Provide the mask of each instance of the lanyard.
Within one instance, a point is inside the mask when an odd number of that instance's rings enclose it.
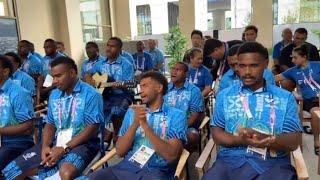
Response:
[[[225,68],[225,61],[221,61],[220,66],[219,64],[219,68],[217,72],[218,80],[221,80],[223,72]]]
[[[189,82],[195,84],[199,83],[198,82],[198,72],[199,68],[197,68],[194,78],[193,79],[191,74],[190,72]]]
[[[136,60],[136,64],[135,69],[140,70],[144,70],[145,62],[145,58],[146,57],[142,56],[142,62],[140,66],[139,65],[139,55],[137,54]]]
[[[71,119],[70,125],[72,126],[72,124],[74,121],[75,114],[76,110],[77,102],[76,104],[76,99],[72,94],[68,109],[68,115],[67,119],[64,120],[68,120],[70,117]],[[62,128],[63,112],[63,105],[61,97],[59,100],[58,106],[59,104],[58,113],[59,127],[60,131]]]
[[[271,129],[271,134],[274,135],[274,128],[276,119],[275,106],[274,98],[273,98],[271,94],[270,109],[270,114],[269,121]],[[248,96],[243,95],[245,94],[240,93],[240,99],[242,103],[243,108],[249,120],[253,120],[253,116],[250,109],[249,105]]]
[[[309,69],[310,67],[309,72],[309,78],[307,78],[307,77],[303,71],[302,70],[302,74],[304,78],[304,83],[307,84],[308,84],[308,85],[312,90],[313,91],[317,91],[317,89],[320,90],[320,85],[313,79],[312,74],[313,72],[310,66]]]

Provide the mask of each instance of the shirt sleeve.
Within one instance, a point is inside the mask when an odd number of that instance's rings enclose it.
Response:
[[[223,129],[225,129],[225,125],[224,110],[223,105],[224,95],[222,94],[226,94],[223,92],[219,94],[218,95],[216,99],[216,103],[214,107],[215,107],[214,112],[214,116],[212,117],[210,125],[214,127],[219,127]]]
[[[298,109],[297,104],[293,95],[291,94],[290,93],[287,105],[286,113],[285,116],[282,131],[283,133],[298,132],[302,132],[302,127],[299,118],[298,113]]]
[[[273,51],[273,59],[277,59],[280,57],[281,49],[280,51],[281,45],[282,44],[278,43],[274,46]]]
[[[124,136],[128,129],[132,123],[134,118],[134,113],[133,109],[129,108],[125,115],[120,129],[119,132],[118,136]]]
[[[34,116],[33,104],[31,95],[25,90],[20,90],[22,91],[19,91],[18,95],[13,98],[13,107],[15,115],[15,116],[20,123],[22,123],[26,121],[31,120]]]
[[[273,74],[269,69],[265,69],[264,73],[264,77],[267,83],[274,85],[275,83],[274,75]]]
[[[204,100],[200,90],[198,87],[194,87],[191,92],[191,96],[190,111],[191,113],[198,112],[203,112],[204,110]]]
[[[86,73],[90,74],[94,75],[93,74],[97,73],[101,73],[100,68],[101,70],[102,64],[101,62],[103,61],[98,61],[100,62],[95,63],[90,70],[89,69]]]
[[[146,67],[147,65],[146,69],[149,70],[153,69],[153,60],[151,55],[149,54],[147,54],[146,57],[146,62],[147,60]]]
[[[103,110],[103,101],[102,96],[98,93],[96,93],[88,99],[86,99],[86,104],[85,108],[84,117],[85,121],[84,121],[87,125],[94,124],[98,124],[103,122],[104,121]]]
[[[175,111],[171,116],[170,122],[171,124],[167,135],[168,137],[168,139],[178,139],[182,141],[184,143],[188,142],[187,141],[186,132],[187,134],[187,119],[186,114],[181,111]]]
[[[285,79],[289,79],[295,81],[294,70],[293,68],[295,67],[291,68],[287,70],[286,71],[281,73],[280,75],[284,77]]]

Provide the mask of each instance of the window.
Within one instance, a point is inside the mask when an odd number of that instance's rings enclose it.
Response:
[[[150,6],[148,5],[138,5],[140,6],[136,6],[137,19],[137,23],[138,35],[151,35],[152,33],[151,17]]]
[[[297,23],[316,22],[320,22],[320,0],[274,0],[273,3],[273,7],[274,19],[273,21],[275,25],[280,24],[290,24]]]
[[[93,41],[105,41],[112,36],[111,24],[110,15],[109,4],[109,0],[80,0],[80,9],[81,19],[83,34],[83,38],[84,42]]]
[[[251,0],[208,0],[208,30],[217,29],[217,30],[221,30],[235,28],[242,28],[250,24],[251,24],[251,18],[252,11],[251,4]]]
[[[179,11],[179,7],[178,2],[168,2],[168,16],[169,30],[174,27],[177,26],[178,26]]]
[[[0,54],[3,54],[10,51],[17,52],[17,46],[19,39],[19,35],[17,23],[14,12],[13,0],[0,0]]]

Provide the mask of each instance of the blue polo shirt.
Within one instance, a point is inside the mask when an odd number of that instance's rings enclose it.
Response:
[[[143,72],[148,71],[152,69],[153,69],[152,57],[151,54],[147,53],[148,52],[143,52],[143,54],[139,54],[137,53],[133,54],[134,64],[134,66],[135,70],[139,70]]]
[[[12,78],[13,82],[14,82],[18,85],[26,89],[32,96],[36,94],[35,83],[35,81],[31,76],[24,72],[18,69],[13,73]]]
[[[273,56],[272,54],[273,58],[274,59],[279,59],[281,54],[281,50],[285,47],[284,44],[284,43],[285,42],[281,41],[277,43],[276,43],[273,48]]]
[[[68,95],[58,89],[53,90],[49,98],[48,111],[46,122],[57,127],[56,134],[62,130],[72,128],[72,137],[76,136],[83,132],[85,128],[89,125],[95,124],[99,124],[103,122],[103,103],[101,94],[97,92],[97,90],[88,84],[80,80],[78,80],[74,88],[72,94]]]
[[[231,69],[230,69],[222,76],[219,87],[219,92],[224,89],[235,84],[241,83],[241,81],[238,75]],[[263,75],[263,76],[267,83],[272,84],[274,85],[275,83],[274,75],[273,74],[269,69],[265,69]]]
[[[157,67],[157,65],[165,63],[164,62],[164,56],[162,52],[157,48],[156,48],[152,50],[147,51],[152,55],[153,63],[153,68]]]
[[[126,51],[122,50],[121,55],[122,56],[126,58],[131,64],[134,64],[134,60],[131,54]]]
[[[21,69],[25,72],[29,74],[31,77],[34,74],[42,74],[43,71],[41,61],[40,59],[33,55],[29,52],[28,56],[27,57],[24,61],[22,65],[21,64]]]
[[[217,96],[214,115],[211,120],[211,126],[222,128],[226,132],[233,134],[237,133],[239,127],[244,127],[258,130],[263,132],[266,134],[271,134],[270,111],[272,106],[275,110],[274,135],[279,135],[284,133],[297,132],[302,132],[300,121],[298,115],[297,105],[295,99],[291,93],[276,86],[266,83],[266,86],[254,92],[247,87],[244,87],[240,84],[236,84],[221,91]],[[290,164],[290,155],[285,152],[278,151],[276,157],[271,157],[268,149],[266,160],[265,160],[255,154],[249,153],[246,152],[247,147],[223,147],[222,145],[218,153],[218,157],[228,164],[229,164],[231,168],[238,168],[245,163],[249,163],[257,172],[261,174],[271,168],[276,164]],[[253,117],[249,119],[245,111],[240,96],[242,95],[248,100],[249,108]],[[274,106],[271,105],[273,100]]]
[[[166,103],[185,112],[187,116],[187,117],[191,114],[197,112],[204,112],[204,100],[202,95],[200,89],[193,84],[192,84],[187,81],[186,81],[183,86],[179,88],[175,87],[173,83],[169,83],[168,87],[168,91],[166,94],[164,99]]]
[[[148,109],[147,117],[147,121],[149,126],[158,137],[163,137],[163,140],[178,139],[185,143],[186,141],[187,120],[186,119],[185,113],[178,109],[171,107],[167,104],[163,103],[160,109],[152,112]],[[162,157],[158,153],[154,153],[148,161],[143,168],[154,169],[160,170],[165,173],[173,177],[176,168],[176,164],[170,164]],[[139,149],[142,144],[150,148],[154,148],[150,141],[147,137],[142,135],[141,128],[140,126],[136,132],[134,137],[133,146],[130,150],[125,157],[124,161],[125,161],[131,165],[134,166],[128,159]],[[128,129],[133,123],[135,114],[133,109],[129,108],[125,116],[121,127],[119,132],[119,136],[124,136]],[[139,170],[141,168],[136,166]]]
[[[34,117],[33,104],[32,99],[29,92],[28,92],[23,88],[15,83],[11,79],[7,79],[0,89],[0,118],[1,116],[0,127],[2,128],[4,127],[15,126],[30,120]],[[19,147],[23,146],[24,142],[33,142],[33,139],[31,135],[23,135],[11,136],[1,135],[2,145],[8,145],[12,146]]]
[[[47,74],[50,74],[50,68],[51,70],[50,65],[51,61],[58,57],[64,56],[66,55],[64,55],[58,51],[57,51],[54,57],[53,58],[49,56],[47,56],[47,55],[43,57],[42,64],[43,71],[43,75],[45,78]]]
[[[199,68],[195,68],[189,67],[189,73],[187,79],[190,82],[194,84],[202,91],[206,86],[210,86],[211,87],[213,80],[212,76],[210,72],[205,66],[201,65]]]
[[[313,90],[308,84],[305,80],[305,77],[310,80],[310,74],[314,80],[315,81],[320,85],[320,62],[314,62],[309,61],[307,67],[305,68],[295,66],[280,74],[284,77],[284,78],[289,79],[296,82],[296,83],[299,87],[303,98],[305,100],[311,99],[317,97],[317,92],[320,92],[320,88],[319,90],[312,82],[312,84],[316,89]]]
[[[81,67],[81,78],[84,78],[85,74],[89,72],[89,70],[91,70],[94,64],[98,62],[99,61],[104,60],[107,58],[101,55],[98,55],[96,59],[92,61],[91,61],[88,59],[84,60]]]

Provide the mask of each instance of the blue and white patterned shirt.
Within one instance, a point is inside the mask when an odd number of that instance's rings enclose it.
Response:
[[[188,81],[194,84],[202,91],[203,91],[206,86],[210,86],[211,87],[213,80],[212,76],[210,72],[205,66],[201,65],[199,68],[195,68],[189,67],[189,74],[187,78],[187,82]]]
[[[98,62],[106,59],[107,58],[101,55],[98,55],[96,59],[94,61],[90,61],[89,59],[84,60],[81,67],[81,78],[84,78],[85,74],[87,73],[93,68],[94,64]]]
[[[31,76],[34,74],[42,74],[43,70],[42,67],[41,60],[34,55],[33,55],[29,52],[28,56],[27,57],[24,61],[21,66],[21,70],[27,73]]]
[[[33,104],[31,96],[29,92],[20,86],[15,83],[12,79],[7,79],[0,89],[0,127],[2,128],[4,127],[15,126],[30,120],[34,117]],[[20,141],[21,143],[26,142],[33,142],[33,139],[31,135],[19,135],[17,136],[2,136],[1,139],[3,144],[9,143],[13,143],[18,146]]]
[[[79,79],[74,88],[73,92],[69,95],[63,92],[58,89],[53,90],[49,98],[48,111],[46,122],[53,125],[57,128],[56,134],[62,130],[72,128],[72,137],[76,136],[82,132],[88,125],[97,124],[103,123],[103,103],[101,94],[97,92],[98,91],[88,84],[80,80]]]
[[[53,58],[49,56],[45,55],[47,56],[44,56],[42,62],[43,75],[45,78],[47,74],[49,74],[51,69],[50,64],[54,59],[62,56],[66,56],[65,55],[61,53],[58,50]]]
[[[186,141],[186,137],[187,123],[185,113],[178,109],[171,107],[167,104],[163,103],[160,109],[153,112],[148,111],[147,116],[147,121],[149,126],[157,136],[164,138],[164,140],[174,139],[178,139],[185,143]],[[155,153],[148,161],[144,167],[145,168],[152,169],[152,168],[164,171],[168,174],[173,174],[175,170],[175,165],[169,165],[167,161],[162,157],[159,154]],[[142,144],[148,147],[154,149],[149,139],[142,135],[141,126],[136,131],[132,149],[128,152],[125,158],[127,160],[139,149]],[[124,118],[121,128],[119,132],[119,136],[124,136],[128,129],[132,124],[134,120],[134,114],[135,114],[133,109],[129,108]]]
[[[271,84],[266,83],[266,86],[254,92],[247,87],[242,87],[242,84],[236,84],[221,91],[217,96],[214,115],[211,121],[211,126],[218,127],[231,134],[235,135],[240,127],[244,127],[254,129],[267,134],[271,134],[273,128],[274,129],[273,134],[277,136],[284,133],[297,132],[301,132],[302,130],[298,114],[296,101],[291,93]],[[290,156],[285,152],[277,152],[277,157],[272,157],[268,150],[266,160],[264,160],[260,157],[254,154],[248,153],[246,151],[246,147],[225,147],[221,146],[217,157],[222,159],[229,164],[233,168],[237,168],[241,166],[245,163],[249,163],[258,173],[262,173],[276,164],[290,164]],[[253,118],[248,118],[247,114],[245,110],[240,96],[245,97],[249,105],[249,108],[252,114]],[[272,106],[274,108],[275,116],[274,126],[273,127],[270,118]]]

